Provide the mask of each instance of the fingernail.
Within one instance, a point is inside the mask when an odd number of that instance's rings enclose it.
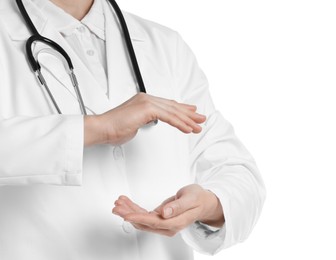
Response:
[[[173,211],[173,209],[169,207],[170,208],[166,208],[164,211],[164,217],[170,217],[172,215]]]

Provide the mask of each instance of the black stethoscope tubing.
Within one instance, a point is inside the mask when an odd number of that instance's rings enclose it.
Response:
[[[32,46],[34,42],[41,42],[48,45],[63,56],[66,61],[71,72],[70,76],[75,88],[83,114],[86,114],[86,110],[79,90],[77,81],[75,76],[73,73],[74,68],[71,59],[64,49],[60,45],[53,41],[41,35],[37,30],[30,18],[21,0],[16,0],[17,5],[22,16],[26,24],[32,35],[26,42],[26,52],[29,64],[34,72],[36,74],[42,85],[45,85],[47,91],[58,113],[61,114],[61,112],[42,75],[40,71],[41,67],[38,61],[34,56],[32,52]],[[124,38],[133,69],[138,85],[140,92],[146,93],[146,91],[140,70],[127,25],[121,10],[117,4],[114,0],[107,0],[112,6],[117,16],[124,35]]]

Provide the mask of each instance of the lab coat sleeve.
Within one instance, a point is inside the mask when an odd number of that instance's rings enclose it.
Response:
[[[205,189],[212,191],[220,200],[225,215],[225,225],[218,230],[198,222],[194,223],[182,231],[181,234],[186,243],[201,253],[214,254],[223,249],[243,241],[248,237],[260,214],[265,198],[265,190],[263,182],[254,160],[248,151],[235,135],[232,125],[216,110],[211,98],[206,77],[198,65],[193,53],[184,41],[178,36],[177,44],[176,73],[176,85],[181,101],[197,105],[198,112],[207,116],[207,120],[203,126],[203,131],[199,134],[193,134],[189,136],[191,172],[196,183],[200,185]]]
[[[0,186],[7,185],[51,184],[54,185],[81,185],[82,179],[83,138],[83,117],[75,115],[48,115],[50,116],[33,117],[17,116],[9,118],[0,118]]]

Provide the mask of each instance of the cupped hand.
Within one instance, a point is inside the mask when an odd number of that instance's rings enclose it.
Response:
[[[180,231],[196,221],[200,221],[206,224],[216,227],[221,227],[224,223],[224,219],[223,210],[217,197],[212,192],[205,190],[200,186],[196,184],[192,184],[184,187],[177,192],[177,194],[167,199],[160,205],[152,211],[148,211],[136,204],[127,197],[122,195],[115,203],[115,206],[112,211],[113,213],[122,217],[125,221],[129,222],[137,229],[145,231],[152,232],[167,236],[173,236]]]

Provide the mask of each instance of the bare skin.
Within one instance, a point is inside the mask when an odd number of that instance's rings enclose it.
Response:
[[[222,227],[224,223],[223,209],[217,197],[212,192],[205,190],[200,186],[196,184],[192,184],[184,187],[177,192],[177,194],[167,199],[153,211],[149,211],[139,206],[125,196],[120,196],[116,202],[112,212],[117,215],[121,216],[126,221],[131,223],[136,229],[156,233],[170,237],[176,234],[180,231],[196,221],[216,227]]]
[[[179,103],[175,101],[140,93],[134,96],[119,106],[99,116],[87,116],[85,119],[85,145],[90,145],[106,143],[114,145],[119,145],[127,142],[135,136],[139,128],[147,123],[157,119],[163,122],[167,123],[185,133],[199,133],[203,130],[199,124],[205,122],[206,116],[196,113],[197,107],[192,105]],[[176,195],[168,199],[153,211],[149,212],[137,205],[125,196],[121,196],[115,203],[115,207],[113,213],[132,223],[135,228],[168,236],[173,236],[179,231],[197,220],[209,225],[217,227],[223,226],[224,222],[223,210],[217,197],[212,193],[202,188],[201,186],[195,184],[187,186],[178,191]]]
[[[129,141],[135,136],[139,128],[154,120],[158,120],[167,123],[185,133],[199,133],[202,129],[199,124],[205,122],[206,116],[196,113],[196,106],[179,103],[175,101],[149,95],[143,93],[139,93],[128,100],[119,106],[99,116],[87,116],[85,119],[85,144],[86,146],[106,143],[114,145],[120,145]]]
[[[203,128],[199,125],[206,121],[206,116],[197,113],[197,107],[193,105],[180,103],[175,101],[153,96],[147,94],[139,93],[117,107],[99,115],[84,116],[84,147],[100,144],[120,145],[126,143],[136,136],[138,129],[152,121],[158,120],[168,124],[187,134],[196,134],[201,132]],[[197,221],[217,227],[223,226],[225,220],[222,207],[217,197],[212,193],[195,184],[192,184],[182,188],[173,196],[166,200],[154,210],[149,212],[137,205],[128,198],[124,196],[120,196],[113,209],[113,213],[118,215],[133,224],[135,228],[168,236],[173,236],[182,229]],[[87,14],[93,4],[93,0],[49,0],[80,21]]]
[[[92,0],[70,0],[72,1],[66,0],[49,0],[52,2],[56,5],[61,8],[66,12],[71,15],[78,20],[82,20],[86,14],[87,14],[91,7],[94,1]]]

